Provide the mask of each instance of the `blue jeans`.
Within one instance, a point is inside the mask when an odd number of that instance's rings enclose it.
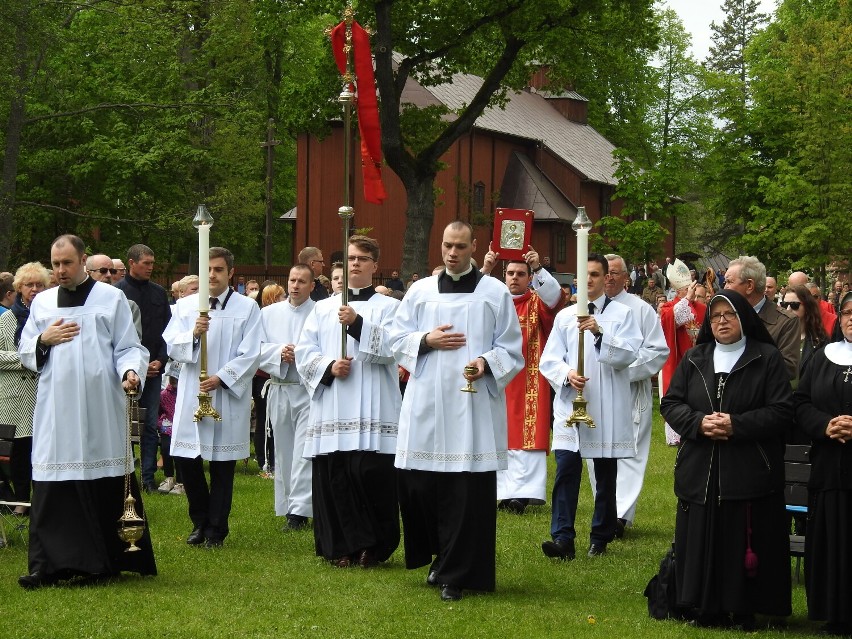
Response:
[[[139,399],[139,406],[146,409],[144,424],[140,435],[141,457],[141,475],[143,487],[156,488],[154,481],[156,470],[157,451],[159,440],[157,425],[158,413],[160,402],[160,395],[162,383],[162,375],[146,378],[143,391]]]
[[[574,540],[576,536],[575,523],[582,472],[582,458],[578,452],[563,450],[555,450],[556,474],[552,494],[552,511],[551,536],[554,541]],[[594,544],[607,544],[614,538],[617,518],[616,499],[617,459],[597,458],[593,460],[597,485],[590,537],[590,542]]]

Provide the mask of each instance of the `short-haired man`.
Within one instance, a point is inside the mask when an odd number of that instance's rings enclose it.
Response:
[[[118,258],[112,258],[112,263],[116,273],[111,273],[111,279],[113,284],[116,284],[124,278],[126,274],[127,270],[122,260]]]
[[[398,546],[400,537],[396,479],[392,456],[396,449],[400,401],[397,369],[388,343],[388,331],[398,304],[394,299],[375,292],[371,279],[378,270],[379,246],[373,238],[356,235],[349,237],[348,266],[349,298],[345,306],[337,296],[318,302],[304,324],[296,350],[296,365],[311,398],[310,414],[304,454],[313,460],[313,504],[316,553],[340,568],[356,564],[369,569],[388,559]],[[346,337],[346,356],[340,351],[344,327]]]
[[[657,283],[656,279],[652,277],[647,280],[647,284],[641,294],[641,299],[645,301],[649,305],[656,310],[656,300],[657,296],[661,291],[661,289],[657,287]]]
[[[406,291],[405,290],[405,284],[400,278],[398,270],[393,270],[390,278],[385,282],[385,286],[390,289],[402,292]]]
[[[642,341],[642,334],[630,308],[607,297],[605,291],[608,262],[601,254],[589,253],[587,286],[589,307],[570,306],[558,314],[540,361],[540,369],[555,391],[552,447],[556,458],[556,473],[552,495],[551,539],[541,543],[545,556],[566,560],[575,557],[575,522],[582,471],[582,457],[594,462],[596,486],[588,556],[603,555],[617,533],[617,459],[636,455],[632,415],[629,365],[635,361]],[[572,403],[580,389],[588,403],[587,410],[596,427],[591,429],[587,423],[573,424],[567,422],[573,412]],[[584,330],[584,375],[578,375],[579,332]]]
[[[128,434],[125,392],[144,384],[136,372],[147,370],[148,356],[135,330],[124,294],[87,276],[85,268],[85,246],[79,237],[63,234],[51,245],[51,263],[60,286],[39,293],[31,303],[30,315],[21,335],[19,353],[24,367],[40,373],[34,420],[32,453],[33,487],[29,535],[29,574],[19,578],[19,585],[30,590],[74,577],[109,578],[124,570],[147,574],[157,574],[147,523],[138,545],[142,552],[128,553],[116,533],[116,523],[124,511],[124,483],[129,461],[127,454]],[[136,500],[137,514],[145,516],[135,477],[131,472],[130,489]]]
[[[523,369],[522,340],[517,314],[506,286],[495,278],[486,277],[472,267],[471,258],[476,246],[471,225],[455,220],[444,229],[441,248],[445,269],[439,274],[414,282],[401,302],[391,330],[391,344],[398,364],[410,373],[401,410],[399,437],[395,464],[400,470],[400,506],[404,530],[406,568],[412,569],[431,564],[426,582],[441,587],[442,601],[460,600],[463,589],[493,591],[496,578],[496,472],[507,468],[507,416],[504,389],[514,376]],[[463,382],[478,382],[478,393],[461,393]]]
[[[260,368],[270,375],[264,390],[267,402],[267,413],[275,443],[274,509],[276,515],[286,517],[288,528],[296,530],[306,527],[309,518],[313,516],[311,462],[303,456],[308,424],[310,397],[297,371],[295,360],[295,348],[306,320],[313,310],[315,303],[309,296],[315,284],[312,269],[305,264],[296,264],[290,270],[287,283],[288,299],[261,308],[261,318],[265,334],[261,347]]]
[[[331,267],[331,276],[330,280],[331,284],[331,295],[336,295],[341,293],[343,288],[343,266],[341,262],[334,262]]]
[[[530,246],[524,261],[514,260],[508,262],[505,272],[505,282],[512,297],[522,332],[525,369],[512,380],[506,388],[508,427],[508,469],[497,473],[497,495],[499,508],[522,514],[528,504],[544,504],[546,499],[547,455],[550,446],[551,408],[549,385],[539,371],[539,358],[552,328],[555,315],[566,305],[567,297],[556,280],[539,260],[539,254]],[[485,255],[482,272],[490,275],[500,255],[490,249]]]
[[[250,451],[250,415],[252,378],[257,370],[263,333],[259,307],[255,301],[236,293],[229,285],[234,273],[234,257],[230,251],[221,247],[211,247],[209,254],[209,316],[199,316],[200,303],[197,294],[180,299],[164,335],[170,356],[182,365],[172,431],[171,454],[181,471],[193,528],[186,541],[189,545],[220,548],[229,532],[228,522],[232,504],[234,471],[237,460],[248,458]],[[212,394],[211,402],[223,421],[217,422],[207,416],[194,420],[200,391]],[[207,332],[207,370],[211,375],[200,383],[200,337]],[[204,474],[204,460],[209,462],[210,484]]]
[[[790,380],[797,379],[801,348],[801,336],[798,319],[795,315],[773,303],[769,303],[765,295],[766,273],[765,266],[754,256],[741,256],[730,262],[725,277],[725,288],[737,291],[745,298],[758,314],[780,351],[785,362]]]
[[[93,280],[112,285],[111,275],[115,275],[116,271],[112,264],[112,260],[107,256],[103,254],[96,254],[87,258],[86,263],[86,271]],[[138,304],[129,298],[128,303],[130,307],[134,325],[141,340],[142,333],[141,314]]]
[[[778,304],[778,292],[777,281],[775,277],[767,276],[766,279],[766,297],[773,303]]]
[[[318,301],[325,299],[329,296],[328,290],[322,284],[319,279],[323,272],[324,265],[325,265],[322,251],[316,247],[309,246],[304,248],[299,252],[298,259],[298,263],[307,264],[312,270],[314,277],[314,287],[311,293],[311,300]]]
[[[609,299],[623,304],[630,309],[642,335],[642,341],[635,360],[628,367],[630,381],[631,419],[634,436],[635,456],[618,459],[616,496],[618,520],[616,534],[617,538],[623,536],[625,528],[633,525],[637,504],[643,484],[650,450],[653,406],[653,390],[651,380],[653,376],[657,375],[668,358],[669,350],[661,324],[653,307],[625,291],[625,286],[629,279],[626,264],[621,256],[607,253],[608,269],[604,290]],[[595,472],[592,460],[586,460],[593,491],[595,487]],[[648,287],[655,287],[655,279],[649,278]]]
[[[128,249],[129,272],[114,285],[125,293],[127,299],[137,303],[141,315],[142,331],[142,344],[148,349],[150,356],[145,387],[139,399],[139,405],[146,409],[145,419],[140,438],[141,456],[141,474],[143,489],[149,493],[158,489],[155,480],[157,453],[159,439],[157,424],[163,370],[168,359],[163,333],[171,317],[171,309],[165,289],[151,280],[155,259],[152,249],[142,244],[135,244]]]
[[[245,296],[251,296],[256,297],[256,296],[260,289],[259,283],[255,279],[251,279],[246,282],[245,291]]]

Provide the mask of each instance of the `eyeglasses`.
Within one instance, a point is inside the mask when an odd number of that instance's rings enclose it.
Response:
[[[798,301],[793,301],[789,302],[785,301],[780,302],[780,306],[785,309],[789,308],[795,311],[799,309],[802,303]]]
[[[726,322],[732,322],[737,320],[737,313],[732,311],[730,312],[723,312],[719,313],[711,314],[710,318],[710,322],[714,324],[720,323],[723,319]]]
[[[348,262],[352,264],[356,263],[366,263],[370,261],[375,261],[371,256],[362,256],[348,255],[347,258]]]
[[[319,263],[323,265],[325,265],[325,262],[322,260],[310,260],[310,264]]]
[[[97,269],[87,269],[87,271],[91,273],[93,272],[97,272],[103,275],[109,273],[113,275],[117,273],[118,269],[102,267]],[[120,269],[123,270],[125,269]]]
[[[116,271],[121,272],[126,272],[126,268],[118,268],[114,270]]]

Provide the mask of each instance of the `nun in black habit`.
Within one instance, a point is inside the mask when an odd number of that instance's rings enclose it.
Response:
[[[682,439],[675,463],[675,492],[678,499],[675,536],[676,572],[678,601],[700,625],[754,627],[756,613],[778,617],[791,615],[791,593],[788,530],[783,491],[785,434],[793,425],[792,392],[783,359],[759,317],[745,299],[735,291],[724,290],[712,297],[694,348],[688,351],[676,370],[665,397],[661,401],[661,414]]]

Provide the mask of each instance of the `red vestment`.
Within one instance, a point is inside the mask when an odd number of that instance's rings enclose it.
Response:
[[[660,318],[667,345],[670,350],[669,356],[662,369],[660,392],[661,397],[666,393],[669,383],[677,367],[687,350],[693,347],[693,342],[689,334],[687,325],[676,326],[674,315],[674,306],[681,298],[676,298],[665,303],[660,306]],[[687,301],[695,319],[696,326],[700,327],[704,320],[707,305],[694,301]]]
[[[565,305],[566,297],[563,293],[559,303],[552,309],[533,291],[528,291],[522,295],[513,298],[522,331],[525,368],[523,374],[518,374],[506,387],[508,426],[508,449],[513,450],[549,450],[551,419],[551,397],[549,384],[539,371],[540,357],[553,325],[555,316]]]

